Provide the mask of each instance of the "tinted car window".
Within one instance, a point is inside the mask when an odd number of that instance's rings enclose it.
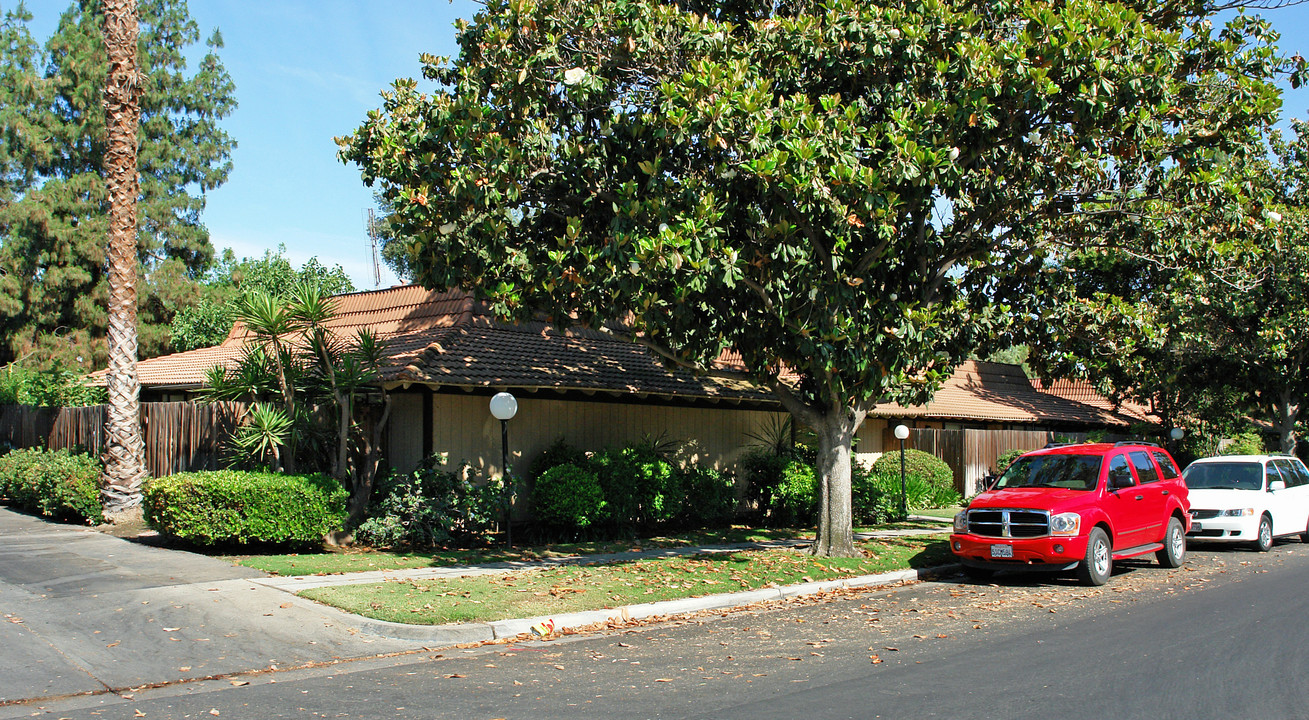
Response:
[[[1138,480],[1141,484],[1145,484],[1155,482],[1159,480],[1159,474],[1150,458],[1148,453],[1144,451],[1131,451],[1129,454],[1132,463],[1135,468]]]
[[[1268,484],[1283,479],[1278,471],[1276,466],[1273,461],[1269,461],[1266,466],[1266,477]]]
[[[1304,485],[1309,484],[1309,471],[1301,461],[1297,459],[1292,459],[1288,461],[1295,471],[1299,479],[1299,484]]]
[[[1280,473],[1282,479],[1285,483],[1287,487],[1294,487],[1303,483],[1293,464],[1288,460],[1275,460],[1270,463],[1276,466]]]
[[[1124,455],[1116,455],[1110,461],[1108,476],[1111,487],[1116,484],[1121,487],[1125,485],[1129,486],[1135,484],[1127,459]]]
[[[1013,462],[996,484],[996,488],[1035,487],[1054,487],[1081,490],[1094,490],[1098,485],[1101,457],[1097,455],[1059,455],[1046,455],[1022,456]]]
[[[1214,462],[1210,463],[1194,463],[1188,467],[1183,476],[1187,487],[1194,489],[1236,489],[1257,490],[1262,488],[1263,475],[1261,465],[1256,462]]]
[[[1167,480],[1171,480],[1181,476],[1175,464],[1169,456],[1159,451],[1152,451],[1153,456],[1162,472],[1163,478]]]

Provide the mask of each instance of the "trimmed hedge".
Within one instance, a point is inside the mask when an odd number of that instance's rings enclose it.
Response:
[[[90,524],[103,523],[103,509],[100,497],[99,482],[103,467],[98,459],[86,454],[75,454],[63,449],[54,451],[34,448],[11,451],[0,458],[0,494],[18,507],[54,519],[69,519]]]
[[[954,489],[953,471],[946,462],[929,453],[908,448],[904,451],[905,471],[906,477],[917,477],[936,487]],[[871,471],[874,476],[887,476],[894,475],[898,480],[901,468],[899,450],[894,450],[883,454],[874,461]]]
[[[269,543],[308,545],[317,543],[328,533],[341,528],[346,518],[345,504],[348,494],[339,482],[325,475],[296,476],[268,473],[225,470],[221,471],[183,473],[151,480],[145,484],[143,509],[146,522],[159,533],[201,545]]]

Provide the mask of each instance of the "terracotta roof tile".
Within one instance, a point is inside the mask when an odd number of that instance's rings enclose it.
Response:
[[[1108,410],[1081,403],[1037,390],[1018,366],[970,360],[958,367],[929,403],[906,408],[894,403],[879,404],[869,416],[882,417],[914,417],[939,419],[982,420],[1019,423],[1064,422],[1119,426],[1129,425],[1128,420]]]
[[[700,376],[683,369],[667,369],[651,350],[589,330],[561,331],[545,323],[506,324],[495,320],[466,294],[458,291],[436,292],[408,285],[382,290],[337,296],[338,317],[328,327],[342,336],[353,336],[360,328],[369,328],[387,342],[389,361],[382,376],[389,381],[486,388],[504,387],[609,392],[669,398],[742,400],[775,404],[772,393],[741,378]],[[1128,421],[1107,406],[1084,403],[1037,390],[1017,366],[969,361],[957,369],[931,402],[906,409],[894,404],[877,405],[872,417],[910,417],[1027,423],[1062,422],[1122,426]],[[198,388],[206,371],[215,364],[235,365],[243,354],[247,339],[244,329],[236,327],[222,345],[140,361],[138,371],[142,386],[162,388]],[[723,369],[743,369],[739,355],[729,351],[722,354],[716,364]]]
[[[1030,381],[1034,388],[1040,391],[1123,415],[1135,421],[1158,422],[1157,418],[1148,407],[1131,401],[1125,401],[1117,405],[1110,399],[1097,391],[1089,382],[1082,380],[1059,379],[1047,382],[1038,378]]]

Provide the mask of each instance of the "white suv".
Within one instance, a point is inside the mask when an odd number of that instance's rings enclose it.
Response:
[[[1232,542],[1252,542],[1259,551],[1269,551],[1276,536],[1299,534],[1303,542],[1309,542],[1309,471],[1297,457],[1277,455],[1242,455],[1213,457],[1196,460],[1182,474],[1190,493],[1192,523],[1188,538]]]

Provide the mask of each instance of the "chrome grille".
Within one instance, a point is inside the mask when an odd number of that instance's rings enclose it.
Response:
[[[1192,509],[1191,514],[1193,520],[1201,520],[1214,518],[1218,516],[1220,510],[1208,509]]]
[[[1043,511],[1012,509],[980,509],[968,511],[968,522],[969,532],[976,535],[990,537],[1007,537],[1020,538],[1041,537],[1049,534],[1049,514]]]

